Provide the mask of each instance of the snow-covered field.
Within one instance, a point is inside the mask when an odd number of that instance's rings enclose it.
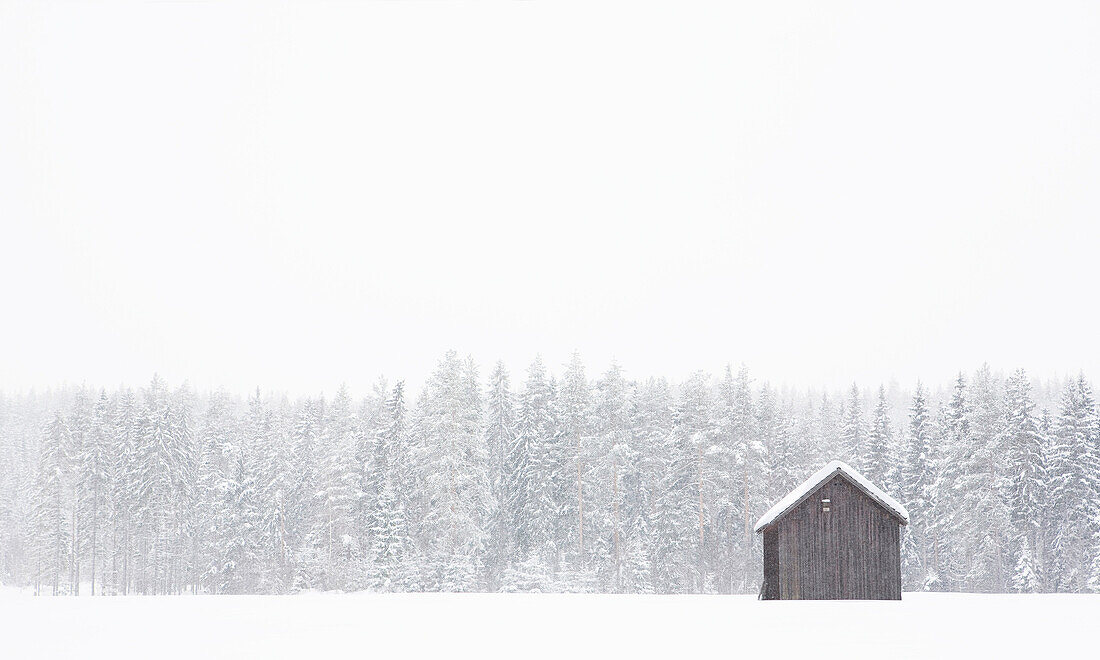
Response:
[[[902,602],[760,602],[745,596],[647,596],[487,594],[312,594],[284,597],[269,596],[64,598],[35,598],[9,591],[0,593],[0,647],[7,658],[125,657],[129,658],[382,657],[590,657],[735,658],[754,650],[762,657],[782,657],[909,658],[1093,657],[1100,643],[1100,595],[1048,595],[907,594]]]

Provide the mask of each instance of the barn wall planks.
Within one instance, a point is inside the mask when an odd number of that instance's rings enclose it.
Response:
[[[839,473],[819,487],[815,492],[764,531],[764,599],[901,599],[900,549],[900,530],[898,520]],[[823,512],[822,498],[831,499],[829,512]]]
[[[778,540],[778,530],[773,527],[764,532],[764,545],[765,549],[764,562],[764,578],[762,588],[762,599],[771,600],[779,599],[779,573],[778,554],[775,550]],[[768,552],[769,547],[772,551]]]

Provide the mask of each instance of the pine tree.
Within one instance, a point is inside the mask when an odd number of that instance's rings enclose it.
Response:
[[[620,590],[625,593],[637,593],[644,594],[653,593],[652,564],[650,557],[650,532],[643,512],[639,511],[632,517],[626,537]]]
[[[87,507],[87,490],[81,463],[88,437],[91,433],[92,413],[86,390],[82,387],[77,393],[67,425],[69,431],[67,435],[68,442],[64,450],[65,456],[64,480],[70,503],[69,589],[72,594],[79,595],[82,581],[81,570],[84,557],[84,549],[87,543],[84,514]]]
[[[355,434],[354,463],[356,486],[353,516],[353,534],[362,551],[359,558],[359,566],[353,581],[354,585],[367,584],[370,580],[370,549],[373,544],[373,530],[375,522],[376,507],[388,468],[385,464],[377,465],[378,460],[385,460],[385,453],[379,453],[379,439],[390,422],[387,413],[389,391],[385,379],[378,379],[369,395],[361,402]]]
[[[283,482],[281,478],[285,463],[285,442],[276,426],[274,413],[257,388],[249,398],[240,448],[244,455],[244,466],[238,465],[251,482],[246,493],[254,510],[247,514],[255,519],[255,525],[249,529],[248,552],[255,553],[257,565],[247,579],[255,581],[261,591],[282,593],[292,579],[288,574],[283,546],[285,533]]]
[[[293,568],[293,588],[297,590],[324,587],[324,575],[328,567],[327,536],[322,511],[324,507],[324,447],[322,442],[325,416],[323,399],[305,399],[296,412],[292,430],[294,475],[288,481],[290,485],[285,515],[286,533],[294,550],[292,554]]]
[[[405,400],[405,383],[399,380],[386,398],[377,422],[370,465],[370,483],[367,521],[371,562],[369,581],[374,588],[389,591],[415,590],[420,581],[404,573],[407,561],[411,561],[414,546],[405,512],[414,500],[408,495],[414,483],[409,423]]]
[[[688,462],[691,470],[692,526],[694,532],[687,545],[694,557],[694,573],[697,591],[702,592],[707,579],[708,561],[707,536],[710,502],[713,490],[713,471],[710,460],[710,449],[713,443],[714,433],[712,410],[712,401],[709,376],[702,372],[695,372],[681,387],[679,400],[675,412],[675,429],[682,454]]]
[[[139,438],[142,428],[138,401],[131,389],[127,388],[120,394],[117,409],[113,449],[115,460],[113,489],[115,493],[116,525],[115,533],[121,547],[119,551],[118,590],[127,595],[134,588],[137,544],[136,540],[139,515],[142,507],[143,493],[139,460]]]
[[[866,433],[862,416],[862,396],[857,386],[854,382],[850,389],[848,403],[843,419],[843,425],[841,433],[841,450],[844,455],[844,459],[852,465],[858,471],[865,471],[864,460],[866,456]]]
[[[631,409],[631,429],[630,440],[635,461],[636,472],[634,476],[636,493],[627,503],[632,507],[628,513],[630,517],[643,517],[646,523],[646,553],[650,563],[650,578],[656,588],[656,559],[658,552],[658,511],[667,504],[662,498],[662,488],[669,466],[665,450],[672,435],[672,399],[669,386],[665,380],[650,379],[635,388]]]
[[[560,459],[557,463],[559,495],[558,500],[562,516],[556,535],[561,541],[563,550],[576,556],[577,565],[586,566],[585,535],[591,539],[598,532],[597,517],[587,516],[594,508],[590,497],[600,486],[593,463],[601,453],[601,448],[593,445],[592,398],[584,367],[578,353],[574,352],[564,374],[562,383],[556,398],[557,426],[557,451]]]
[[[744,574],[743,568],[744,554],[741,519],[747,497],[745,490],[745,473],[743,466],[746,450],[745,443],[753,438],[743,428],[745,421],[740,416],[746,412],[751,421],[752,413],[750,400],[748,412],[739,408],[738,380],[734,378],[731,367],[727,365],[717,393],[715,411],[715,435],[711,458],[715,469],[714,490],[715,494],[713,524],[715,582],[720,593],[728,593],[743,588]]]
[[[1053,539],[1057,536],[1056,529],[1058,522],[1052,515],[1053,488],[1054,482],[1051,471],[1055,440],[1055,424],[1049,409],[1045,407],[1040,411],[1038,425],[1039,436],[1042,440],[1042,455],[1045,463],[1046,475],[1043,492],[1044,496],[1044,507],[1040,518],[1041,524],[1038,534],[1040,541],[1037,555],[1041,568],[1041,585],[1044,592],[1053,591],[1056,581],[1054,564]]]
[[[1046,470],[1045,441],[1041,434],[1031,393],[1031,384],[1024,370],[1020,369],[1008,380],[1006,393],[1007,413],[1006,427],[1008,458],[1008,493],[1014,539],[1017,552],[1012,587],[1017,591],[1041,591],[1042,577],[1043,532],[1046,527],[1044,516],[1047,505],[1046,487],[1048,478]]]
[[[912,590],[925,586],[926,572],[930,566],[929,535],[930,517],[932,510],[934,480],[932,451],[933,429],[923,385],[918,381],[910,410],[908,435],[902,473],[904,500],[910,515],[910,524],[903,530],[903,570],[906,586]]]
[[[1026,538],[1020,538],[1016,563],[1011,582],[1013,590],[1019,593],[1034,593],[1041,590],[1041,581],[1036,570],[1036,563],[1032,555],[1032,548]]]
[[[161,594],[169,591],[172,538],[172,523],[176,514],[176,491],[173,477],[181,468],[182,457],[173,426],[173,413],[169,404],[165,383],[155,375],[144,395],[144,402],[135,419],[134,439],[135,463],[134,532],[137,552],[135,569],[136,587],[143,593]]]
[[[193,417],[194,394],[185,383],[172,394],[169,411],[170,440],[172,445],[173,465],[170,477],[170,486],[172,493],[172,511],[170,541],[167,545],[170,560],[166,589],[168,593],[181,593],[187,583],[194,581],[193,575],[195,568],[191,565],[189,548],[193,545],[192,537],[198,524],[195,507],[199,485],[196,471],[196,454],[195,425]]]
[[[260,507],[255,454],[242,442],[226,444],[223,448],[227,462],[227,471],[217,484],[217,535],[213,541],[217,560],[214,574],[211,578],[215,593],[230,594],[252,593],[260,588],[259,566],[262,550],[257,539],[259,529],[263,523]]]
[[[941,453],[937,458],[936,473],[930,529],[933,540],[934,589],[939,590],[954,591],[962,588],[969,573],[967,547],[968,543],[969,513],[963,505],[965,494],[962,490],[969,453],[973,442],[970,427],[970,406],[966,398],[967,389],[964,376],[960,373],[956,379],[952,396],[947,406],[941,411],[940,438]]]
[[[885,387],[880,385],[870,430],[867,436],[866,449],[862,461],[864,470],[863,474],[874,483],[879,485],[889,492],[896,491],[894,467],[894,462],[891,451],[893,444],[890,422],[890,412],[887,400]]]
[[[775,503],[802,481],[809,472],[803,460],[801,448],[796,439],[796,431],[792,412],[786,404],[781,404],[775,392],[768,384],[763,384],[756,408],[757,416],[757,427],[763,450],[762,456],[763,478],[767,485],[765,502]]]
[[[809,448],[812,452],[809,463],[813,465],[823,465],[833,460],[840,460],[845,454],[842,448],[841,432],[843,426],[844,408],[842,404],[834,405],[826,392],[822,394],[820,404],[815,422],[816,435],[815,442],[817,446]]]
[[[763,481],[766,485],[764,498],[766,502],[775,502],[789,492],[791,483],[797,476],[790,473],[790,455],[786,443],[780,441],[781,423],[775,392],[766,382],[761,388],[755,409],[756,413],[756,426],[762,450],[761,459]]]
[[[218,591],[217,579],[223,569],[220,543],[225,540],[219,532],[225,532],[220,527],[227,518],[225,489],[233,468],[242,469],[234,461],[242,450],[240,425],[235,413],[231,399],[225,392],[219,391],[210,397],[198,437],[195,462],[199,465],[197,506],[200,510],[196,536],[192,541],[192,550],[199,574],[197,581],[199,590]]]
[[[405,396],[405,384],[401,380],[395,385],[386,405],[385,417],[381,435],[376,444],[375,464],[376,468],[376,481],[384,481],[384,477],[388,477],[393,484],[395,497],[400,508],[408,509],[413,501],[410,495],[415,482],[413,471],[413,451],[410,424]]]
[[[966,541],[969,569],[967,576],[968,590],[986,592],[1001,592],[1006,589],[1007,573],[1006,549],[1009,533],[1009,513],[1005,497],[1006,485],[1004,461],[1006,457],[1004,423],[1003,398],[987,364],[976,373],[971,389],[970,422],[970,445],[960,458],[963,462],[960,486],[963,498],[962,505],[967,514]]]
[[[756,569],[762,566],[762,546],[753,529],[755,520],[770,505],[766,498],[767,482],[763,479],[764,471],[763,464],[764,448],[760,441],[751,387],[751,381],[746,367],[742,365],[732,386],[728,401],[728,426],[732,444],[734,491],[738,493],[741,504],[741,510],[738,515],[742,533],[740,547],[741,561],[737,562],[741,575],[738,581],[738,591],[751,593],[756,587],[761,571]]]
[[[597,453],[589,458],[592,492],[598,492],[599,496],[589,498],[594,510],[589,518],[592,531],[598,534],[601,529],[611,537],[611,561],[600,567],[609,578],[608,589],[618,592],[622,590],[622,563],[624,556],[624,513],[628,500],[627,486],[636,478],[636,459],[630,443],[630,409],[628,403],[628,386],[617,363],[613,363],[596,385],[594,414],[598,422],[595,431],[595,446]]]
[[[52,595],[60,595],[63,587],[61,577],[66,569],[69,547],[67,542],[66,517],[64,506],[64,472],[66,468],[65,452],[69,431],[61,415],[57,413],[42,439],[39,449],[39,463],[37,472],[35,521],[36,535],[36,594],[42,593],[43,583],[49,585]]]
[[[294,415],[289,403],[285,400],[271,401],[272,408],[266,414],[266,436],[258,441],[263,448],[258,458],[260,481],[260,496],[263,518],[264,559],[266,566],[265,579],[273,593],[288,593],[295,589],[295,577],[293,519],[296,502],[294,491],[298,466],[295,462],[293,421]]]
[[[695,506],[692,496],[694,477],[692,454],[682,434],[671,431],[663,437],[659,452],[662,464],[662,474],[654,500],[653,532],[654,536],[653,561],[653,579],[657,593],[687,593],[693,590],[696,583],[694,565],[688,558],[692,555],[694,534],[693,517]]]
[[[1050,517],[1059,523],[1052,526],[1051,551],[1051,565],[1054,577],[1052,585],[1056,591],[1078,592],[1085,589],[1096,526],[1095,510],[1098,493],[1095,479],[1096,443],[1093,437],[1096,425],[1095,403],[1089,384],[1082,375],[1065,386],[1049,458],[1050,492]]]
[[[416,558],[414,544],[409,532],[403,506],[396,495],[392,480],[387,474],[378,492],[378,501],[374,507],[376,514],[373,519],[372,537],[373,541],[371,550],[373,575],[371,580],[374,588],[383,591],[419,591],[419,578],[416,574],[414,563]]]
[[[76,459],[78,463],[80,490],[84,494],[82,503],[87,532],[87,543],[90,565],[90,589],[93,596],[96,592],[96,571],[101,541],[100,533],[105,497],[108,438],[111,423],[110,419],[109,402],[105,392],[102,392],[95,406],[85,442],[81,445],[81,453]]]
[[[321,485],[322,527],[318,535],[322,539],[327,559],[327,582],[332,589],[345,584],[354,565],[361,555],[354,524],[358,491],[358,469],[355,459],[355,452],[358,441],[358,424],[346,385],[339,389],[327,413],[321,433],[321,447],[319,480]]]
[[[512,522],[519,516],[513,507],[517,499],[509,492],[508,470],[508,454],[516,440],[516,417],[514,397],[511,391],[509,374],[503,363],[498,361],[490,378],[486,399],[485,442],[489,458],[490,482],[494,500],[498,503],[491,524],[487,562],[490,568],[490,589],[498,586],[501,571],[512,554],[512,535],[509,530]]]
[[[483,566],[481,559],[492,514],[495,509],[489,482],[489,458],[481,438],[480,399],[477,375],[470,362],[463,364],[453,351],[446,354],[428,381],[417,405],[418,442],[416,462],[418,487],[422,489],[421,508],[421,541],[432,567],[436,586],[461,591],[474,588]]]
[[[516,439],[511,456],[513,488],[512,497],[516,499],[511,508],[519,513],[516,522],[516,547],[519,555],[525,557],[535,552],[546,562],[552,561],[557,554],[554,534],[559,513],[555,493],[557,462],[554,457],[555,433],[552,406],[554,393],[541,359],[537,357],[529,369],[528,376],[520,401]]]

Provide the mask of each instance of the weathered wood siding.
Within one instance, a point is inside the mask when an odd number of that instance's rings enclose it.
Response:
[[[901,599],[900,530],[898,520],[840,473],[823,484],[801,503],[786,513],[764,532],[764,589],[761,597],[768,599]],[[825,497],[831,500],[830,512],[823,512],[822,501]]]
[[[769,552],[768,548],[775,548],[778,541],[778,531],[774,526],[764,531],[764,574],[762,598],[768,600],[779,599],[779,572],[778,553],[774,551]]]

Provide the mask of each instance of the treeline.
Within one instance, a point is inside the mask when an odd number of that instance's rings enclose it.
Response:
[[[244,401],[221,392],[201,396],[187,385],[172,389],[155,376],[147,387],[109,392],[69,388],[42,394],[0,395],[0,576],[6,584],[31,586],[41,594],[289,593],[304,590],[459,591],[756,592],[761,575],[761,547],[751,527],[763,511],[825,462],[839,456],[904,501],[913,517],[902,538],[906,590],[1014,591],[1100,591],[1100,425],[1090,383],[1082,376],[1053,385],[1033,383],[1022,370],[1005,379],[985,367],[942,390],[882,388],[868,394],[855,385],[843,396],[780,389],[752,382],[746,370],[696,374],[674,386],[664,379],[628,380],[618,365],[591,381],[576,356],[557,377],[536,359],[517,388],[501,363],[484,379],[474,362],[447,353],[412,402],[402,383],[380,383],[360,402],[342,388],[333,396],[294,401],[257,392]]]

